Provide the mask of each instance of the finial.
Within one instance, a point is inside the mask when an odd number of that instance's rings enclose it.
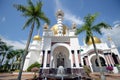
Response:
[[[72,29],[76,29],[76,23],[74,21],[72,24]]]
[[[48,29],[48,24],[46,22],[43,27],[45,28],[43,29]]]
[[[63,19],[64,15],[64,14],[62,10],[60,9],[58,9],[57,13],[56,11],[56,16],[57,18],[62,17]]]
[[[108,36],[108,40],[111,41],[112,40],[110,36]]]
[[[107,33],[107,37],[108,41],[111,41],[113,39],[110,37],[110,33]]]

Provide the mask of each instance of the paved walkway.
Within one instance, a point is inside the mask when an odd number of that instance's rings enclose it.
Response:
[[[17,80],[18,73],[0,73],[0,80]],[[31,72],[26,72],[22,74],[22,80],[28,80],[32,79],[34,74]]]
[[[18,73],[0,73],[0,80],[17,80]],[[107,80],[120,80],[120,74],[111,74],[105,73],[106,79]],[[33,73],[29,72],[28,74],[28,72],[26,73],[24,72],[22,76],[22,80],[31,80],[33,77]],[[100,73],[94,73],[96,72],[90,74],[90,75],[93,80],[100,80]]]
[[[108,73],[104,73],[105,77],[106,80],[120,80],[120,73],[118,74]],[[95,72],[90,74],[91,78],[93,78],[95,80],[100,80],[100,73]]]

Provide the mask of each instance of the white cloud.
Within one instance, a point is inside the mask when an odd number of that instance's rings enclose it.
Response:
[[[114,21],[113,24],[117,24],[120,23],[120,21],[118,20],[116,21]]]
[[[79,17],[71,13],[69,10],[65,9],[59,0],[54,0],[56,5],[55,11],[58,11],[56,10],[60,9],[64,11],[64,16],[65,14],[64,19],[64,20],[69,21],[71,24],[73,22],[79,25],[80,25],[84,24],[83,20]]]
[[[2,17],[1,19],[1,23],[2,22],[6,21],[6,17]]]
[[[62,8],[61,4],[59,0],[54,0],[56,5],[55,9],[57,12],[58,9],[62,9]]]
[[[120,25],[116,24],[115,23],[114,27],[111,28],[113,29],[102,29],[103,34],[104,32],[103,40],[107,41],[105,38],[109,35],[115,43],[117,47],[120,47],[120,35],[119,37],[120,33]]]
[[[0,37],[1,39],[9,45],[12,46],[14,46],[14,49],[24,49],[25,47],[26,40],[16,41],[10,40],[5,38],[1,36]]]
[[[71,22],[71,23],[74,22],[79,25],[80,25],[84,24],[83,20],[81,18],[74,15],[70,13],[65,11],[65,18],[64,16],[65,20],[67,20]]]

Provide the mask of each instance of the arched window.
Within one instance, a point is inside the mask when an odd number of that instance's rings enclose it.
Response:
[[[118,56],[113,53],[112,52],[112,57],[115,63],[115,64],[119,64],[118,60],[117,59]]]
[[[100,58],[101,66],[106,66],[105,61],[101,56]],[[98,62],[97,59],[95,60],[96,66],[98,66]]]

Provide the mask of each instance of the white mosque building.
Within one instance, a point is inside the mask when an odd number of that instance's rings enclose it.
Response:
[[[39,35],[34,36],[33,41],[30,46],[28,56],[27,54],[23,70],[25,70],[32,64],[36,62],[36,61],[40,63],[41,65],[40,70],[41,68],[43,72],[48,73],[50,72],[50,69],[56,69],[60,66],[62,66],[66,69],[72,70],[74,72],[79,72],[82,68],[83,70],[83,66],[87,66],[90,67],[91,71],[94,72],[99,71],[99,69],[96,57],[92,43],[92,42],[90,39],[88,43],[81,46],[80,44],[79,46],[79,40],[77,35],[75,35],[76,27],[75,23],[74,25],[73,23],[71,27],[69,27],[64,24],[63,23],[64,13],[60,10],[58,10],[56,14],[57,19],[57,23],[50,28],[49,28],[47,24],[44,25],[44,31],[43,29],[42,39]],[[108,37],[109,45],[105,42],[102,42],[99,38],[95,37],[94,38],[100,59],[102,66],[105,71],[106,68],[104,67],[109,66],[115,66],[115,64],[120,64],[120,55],[114,43],[110,37]]]

